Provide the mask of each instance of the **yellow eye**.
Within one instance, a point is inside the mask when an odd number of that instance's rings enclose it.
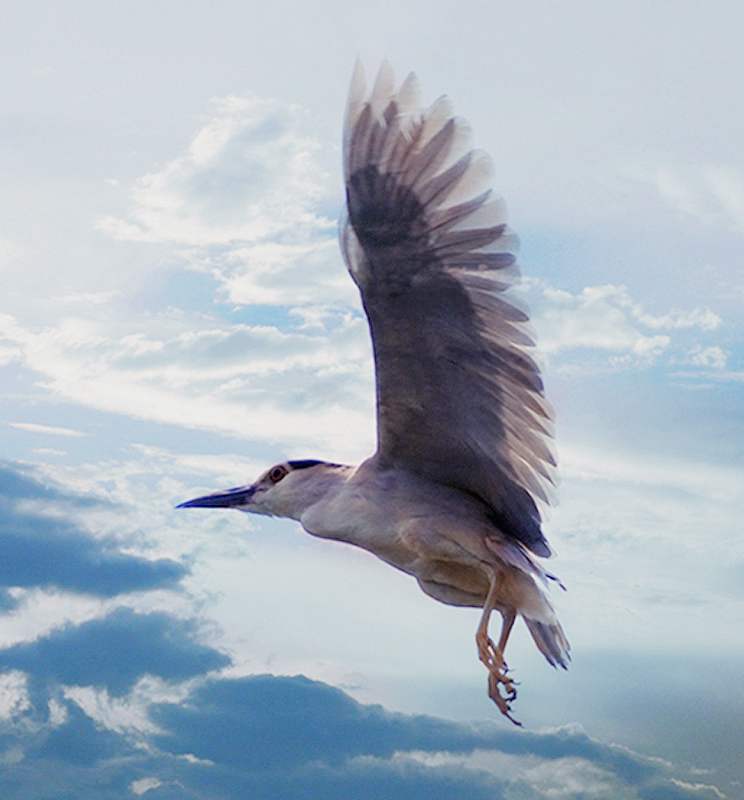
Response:
[[[285,467],[281,466],[276,466],[270,470],[269,474],[269,478],[273,483],[277,483],[285,477],[288,471]]]

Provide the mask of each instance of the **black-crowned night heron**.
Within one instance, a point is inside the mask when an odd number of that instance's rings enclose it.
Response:
[[[491,191],[492,165],[487,154],[472,149],[469,125],[455,116],[446,97],[422,111],[417,78],[411,74],[396,92],[391,68],[384,63],[369,96],[358,64],[351,84],[344,134],[344,160],[348,216],[341,229],[342,246],[347,266],[360,291],[373,342],[376,375],[378,444],[376,453],[357,467],[312,460],[288,461],[272,467],[252,485],[195,498],[179,507],[225,507],[298,520],[309,534],[359,546],[416,578],[423,592],[446,604],[483,608],[476,636],[479,657],[489,671],[489,695],[509,719],[516,690],[504,659],[504,649],[517,614],[523,618],[539,650],[553,666],[567,667],[570,647],[541,585],[551,577],[532,556],[550,556],[537,503],[549,503],[555,465],[551,447],[551,412],[545,400],[539,370],[530,354],[533,344],[526,314],[506,291],[518,280],[516,236],[505,223],[505,203]],[[489,616],[495,608],[504,619],[497,644],[488,635]]]

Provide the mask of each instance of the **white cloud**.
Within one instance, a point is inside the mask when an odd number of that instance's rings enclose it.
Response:
[[[102,229],[119,239],[206,246],[237,241],[255,242],[301,229],[303,233],[329,227],[328,221],[315,213],[315,205],[324,192],[325,177],[316,162],[317,143],[301,132],[302,110],[294,106],[249,95],[245,97],[231,96],[215,102],[215,113],[196,135],[185,153],[171,162],[162,171],[150,173],[141,178],[130,192],[133,201],[128,220],[107,217],[98,224]]]
[[[156,789],[162,785],[162,783],[158,778],[152,777],[148,777],[133,781],[130,785],[130,788],[133,793],[138,796],[142,796],[152,789]]]
[[[336,220],[325,217],[318,209],[328,194],[327,177],[319,165],[320,144],[304,134],[305,118],[300,108],[251,95],[216,101],[214,114],[196,135],[185,153],[160,170],[143,176],[131,190],[132,205],[127,219],[105,218],[98,227],[118,239],[168,243],[182,248],[180,257],[187,268],[214,276],[224,301],[238,305],[355,302],[356,291],[343,266],[336,235]]]
[[[682,359],[671,354],[678,349],[677,332],[686,331],[712,332],[723,324],[722,318],[705,306],[697,306],[688,310],[672,309],[662,314],[651,314],[639,303],[633,299],[626,287],[613,285],[587,286],[576,294],[535,279],[526,279],[525,291],[530,294],[534,323],[539,332],[539,350],[549,357],[570,357],[573,351],[579,351],[585,369],[593,368],[591,353],[603,356],[605,364],[616,367],[652,364],[665,354],[678,362]],[[720,347],[696,345],[691,353],[709,364],[719,363],[723,352]]]
[[[24,711],[30,707],[30,700],[27,677],[24,673],[16,670],[11,670],[0,675],[0,719],[8,719]]]
[[[691,795],[697,795],[703,798],[711,798],[711,800],[726,800],[727,795],[722,792],[715,786],[698,782],[694,783],[680,780],[672,777],[669,781],[675,786]]]
[[[367,325],[360,315],[342,312],[325,317],[327,326],[284,331],[271,326],[230,325],[196,315],[165,314],[149,319],[150,333],[129,333],[131,326],[123,322],[69,318],[41,330],[31,330],[14,323],[6,325],[6,339],[21,352],[24,364],[36,373],[43,388],[56,396],[86,406],[142,419],[207,430],[300,447],[332,447],[341,440],[350,451],[359,448],[362,441],[372,442],[374,390]]]
[[[688,364],[701,367],[707,367],[718,370],[722,370],[726,368],[730,352],[725,351],[719,346],[711,346],[705,347],[698,344],[688,350],[685,358],[682,363]]]
[[[662,164],[638,167],[631,170],[635,177],[651,185],[666,203],[685,216],[690,216],[707,225],[744,234],[744,172],[736,165],[718,163]]]
[[[629,786],[609,770],[584,758],[574,756],[547,760],[532,754],[519,754],[503,753],[493,750],[478,749],[468,754],[418,752],[410,755],[411,759],[431,767],[455,765],[471,770],[484,771],[507,782],[521,796],[559,800],[563,798],[590,797],[594,800],[636,800],[636,788]],[[580,731],[565,729],[565,733],[581,735]]]
[[[50,426],[41,424],[31,423],[7,423],[15,428],[33,433],[38,433],[48,435],[72,437],[79,437],[87,435],[83,432],[67,428]]]
[[[229,252],[216,256],[212,254],[197,254],[200,269],[208,268],[221,284],[221,291],[229,302],[239,305],[289,305],[342,302],[359,306],[358,293],[343,263],[336,236],[325,235],[294,243],[268,242],[232,248]]]
[[[107,303],[119,293],[115,291],[101,291],[97,292],[73,292],[55,299],[60,303],[77,304],[86,306],[103,304]]]
[[[640,330],[633,311],[633,304],[625,288],[610,285],[586,287],[576,296],[563,289],[556,289],[546,284],[539,284],[543,294],[535,308],[535,323],[540,331],[540,350],[549,355],[577,348],[605,351],[618,355],[628,355],[640,361],[652,361],[669,347],[671,340],[667,335],[647,335]]]
[[[696,307],[689,311],[672,310],[662,316],[656,316],[643,312],[639,307],[635,306],[630,310],[634,317],[643,325],[652,329],[664,329],[668,330],[697,328],[703,331],[711,331],[717,329],[722,323],[722,318],[706,307]]]
[[[65,687],[63,694],[78,705],[86,714],[98,724],[108,729],[121,733],[148,734],[156,732],[158,729],[148,716],[148,707],[154,703],[165,702],[177,703],[183,701],[187,694],[189,684],[171,684],[151,675],[145,675],[135,685],[129,693],[121,697],[112,697],[106,688],[98,688],[91,686],[73,686]]]

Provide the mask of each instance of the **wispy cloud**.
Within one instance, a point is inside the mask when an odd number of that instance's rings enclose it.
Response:
[[[711,368],[717,370],[723,370],[726,366],[731,353],[716,345],[707,347],[697,344],[688,350],[682,363],[689,364],[694,366]]]
[[[542,281],[532,279],[525,281],[525,291],[530,294],[534,312],[535,323],[540,333],[539,348],[549,357],[576,351],[606,353],[610,364],[617,366],[624,364],[649,365],[675,349],[674,333],[678,331],[694,331],[709,333],[718,329],[724,321],[704,305],[687,310],[672,309],[662,314],[650,314],[633,298],[626,287],[612,285],[588,286],[575,294]]]
[[[301,446],[330,446],[339,427],[350,432],[370,430],[373,420],[373,390],[370,345],[366,324],[358,313],[341,313],[324,316],[324,325],[283,330],[267,325],[229,324],[199,315],[168,314],[149,320],[149,333],[122,333],[121,321],[69,319],[36,331],[15,323],[6,325],[5,339],[18,349],[21,362],[33,372],[47,393],[86,406],[137,418],[261,439],[270,436],[294,441]],[[307,425],[307,413],[313,414],[313,426]]]
[[[55,436],[78,437],[88,435],[80,431],[67,428],[51,426],[35,423],[21,423],[17,422],[8,424],[20,430],[24,430],[33,433]]]
[[[323,176],[314,157],[319,145],[302,132],[301,121],[305,113],[298,107],[252,95],[240,97],[232,96],[214,102],[215,112],[194,137],[185,153],[172,161],[163,170],[145,175],[131,190],[132,202],[128,221],[109,217],[100,222],[100,228],[120,239],[203,246],[238,241],[255,242],[284,233],[298,225],[305,230],[328,226],[328,221],[315,213],[315,204],[322,194]]]
[[[317,160],[321,145],[303,133],[304,113],[300,108],[251,95],[215,101],[214,113],[195,136],[186,152],[160,171],[143,176],[131,190],[132,205],[127,220],[108,217],[98,227],[118,239],[168,243],[180,249],[182,262],[190,269],[212,275],[217,280],[224,301],[240,305],[330,302],[353,297],[354,290],[344,272],[336,239],[336,220],[327,218],[319,209],[328,192],[326,178]]]
[[[659,164],[653,167],[639,168],[636,172],[637,176],[651,184],[665,202],[683,215],[693,217],[705,225],[731,230],[740,234],[744,233],[744,175],[737,165],[717,163]]]

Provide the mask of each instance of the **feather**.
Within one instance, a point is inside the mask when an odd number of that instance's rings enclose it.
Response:
[[[479,497],[506,533],[541,555],[550,553],[540,530],[541,515],[537,503],[548,505],[553,496],[556,460],[550,438],[552,413],[544,397],[539,370],[532,356],[533,337],[524,308],[507,293],[520,274],[516,266],[519,239],[506,223],[506,206],[493,191],[494,164],[485,152],[472,149],[472,137],[468,123],[454,115],[449,100],[442,97],[425,110],[420,107],[418,81],[410,75],[396,93],[390,65],[382,65],[368,99],[360,100],[360,78],[354,72],[344,138],[348,215],[342,238],[347,265],[360,289],[373,340],[378,393],[378,454],[380,464],[411,470]]]

